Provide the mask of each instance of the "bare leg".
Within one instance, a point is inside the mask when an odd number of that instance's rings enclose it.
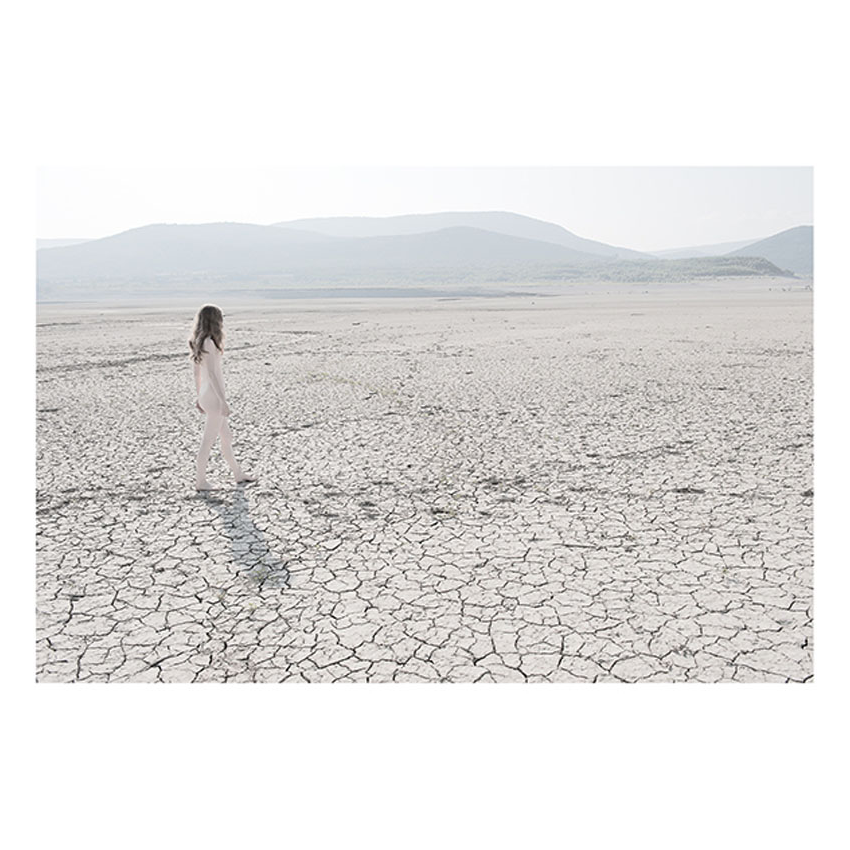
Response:
[[[206,416],[205,426],[201,444],[197,457],[196,470],[196,489],[203,490],[212,489],[206,478],[206,469],[212,447],[221,429],[222,421],[226,422],[226,418],[217,413],[209,412]]]
[[[233,453],[232,444],[232,433],[229,427],[227,417],[222,417],[222,421],[220,427],[220,432],[222,453],[229,467],[233,473],[237,481],[244,480],[244,475]]]

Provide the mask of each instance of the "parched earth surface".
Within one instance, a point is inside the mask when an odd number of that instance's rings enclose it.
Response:
[[[581,296],[290,301],[242,307],[223,300],[227,335],[224,366],[237,457],[260,478],[256,484],[233,486],[218,447],[213,451],[209,478],[222,489],[199,495],[193,491],[194,459],[202,431],[186,344],[194,306],[149,309],[39,307],[37,335],[37,681],[42,682],[626,682],[671,681],[806,682],[812,679],[812,377],[811,292],[774,290],[735,292],[732,283],[726,292],[683,288]]]

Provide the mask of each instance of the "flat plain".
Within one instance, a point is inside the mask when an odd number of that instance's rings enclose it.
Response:
[[[812,681],[812,293],[807,288],[731,281],[724,285],[631,287],[500,297],[295,299],[245,305],[221,297],[227,333],[224,366],[237,458],[260,479],[251,485],[234,486],[217,446],[208,477],[222,489],[197,495],[191,486],[204,418],[197,410],[186,341],[196,305],[39,305],[37,322],[36,679],[40,682],[803,682]]]

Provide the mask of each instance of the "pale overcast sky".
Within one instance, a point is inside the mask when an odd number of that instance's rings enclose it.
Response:
[[[580,236],[641,251],[761,238],[797,225],[813,223],[813,169],[806,167],[695,167],[419,168],[163,169],[104,169],[51,167],[38,169],[38,238],[97,238],[151,223],[191,223],[232,221],[267,224],[298,218],[349,215],[381,216],[454,210],[507,210],[556,223]]]

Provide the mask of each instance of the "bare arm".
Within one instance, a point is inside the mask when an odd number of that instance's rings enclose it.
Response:
[[[193,360],[193,366],[194,378],[196,390],[196,397],[200,390],[200,363]]]
[[[226,405],[224,382],[221,363],[222,363],[222,353],[210,343],[210,349],[207,355],[210,359],[209,364],[210,382],[214,390],[219,397],[223,405]]]

